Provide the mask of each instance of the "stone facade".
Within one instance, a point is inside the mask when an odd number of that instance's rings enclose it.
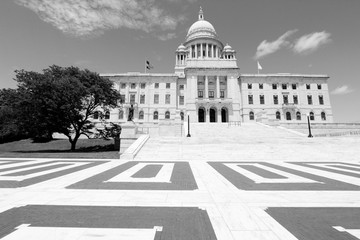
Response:
[[[120,108],[111,110],[108,120],[115,122],[126,122],[130,106],[134,107],[134,122],[155,124],[161,122],[171,123],[175,120],[182,120],[189,114],[191,122],[267,121],[282,122],[306,122],[308,113],[312,121],[319,122],[332,122],[333,120],[327,82],[329,77],[325,75],[277,74],[242,74],[237,64],[236,53],[228,44],[224,45],[219,39],[213,25],[205,20],[201,8],[198,20],[190,27],[184,43],[179,46],[175,53],[175,74],[134,73],[116,74],[101,74],[114,82],[114,86],[123,97],[123,103]]]

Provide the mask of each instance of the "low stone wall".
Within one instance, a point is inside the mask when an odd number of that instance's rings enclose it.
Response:
[[[360,123],[311,123],[311,127],[312,135],[315,137],[330,137],[347,136],[351,136],[360,135]],[[292,129],[301,133],[303,133],[307,134],[308,132],[308,127],[307,123],[281,123],[281,126],[288,129]]]

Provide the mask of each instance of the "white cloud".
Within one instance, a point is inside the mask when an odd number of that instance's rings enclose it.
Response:
[[[15,0],[16,3],[32,10],[44,21],[53,25],[64,33],[79,37],[84,37],[102,34],[104,30],[111,29],[126,28],[140,30],[147,32],[171,31],[175,29],[177,25],[183,18],[183,16],[173,16],[160,7],[158,1],[155,4],[155,0],[64,0],[60,1],[48,0]]]
[[[176,34],[174,33],[168,33],[166,34],[157,36],[159,37],[157,38],[161,40],[164,41],[175,38],[176,36]]]
[[[354,89],[350,89],[349,86],[345,85],[344,85],[340,87],[338,87],[332,91],[331,90],[331,94],[336,95],[344,95],[350,93],[354,91]]]
[[[319,48],[320,46],[330,42],[331,40],[330,38],[331,34],[324,31],[320,32],[315,32],[301,37],[297,40],[296,41],[293,47],[293,51],[296,53],[305,54],[312,52]]]
[[[297,32],[297,28],[293,30],[287,31],[286,33],[281,36],[276,40],[272,42],[268,42],[267,40],[262,41],[258,47],[257,46],[257,51],[254,57],[254,59],[258,59],[262,58],[267,55],[271,54],[277,51],[282,47],[289,45],[289,43],[286,39],[294,33]]]

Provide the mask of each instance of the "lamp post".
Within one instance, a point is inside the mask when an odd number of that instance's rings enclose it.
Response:
[[[311,138],[314,136],[311,134],[310,117],[310,114],[309,113],[307,114],[308,126],[309,133],[308,137]]]
[[[186,137],[191,137],[190,132],[190,113],[187,113],[188,119],[188,133]]]

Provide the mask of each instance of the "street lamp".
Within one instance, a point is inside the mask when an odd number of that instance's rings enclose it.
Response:
[[[189,112],[187,113],[188,119],[188,133],[186,137],[191,137],[190,132],[190,113]]]
[[[308,126],[309,133],[308,137],[311,138],[314,136],[311,134],[310,117],[310,114],[309,113],[307,114]]]

